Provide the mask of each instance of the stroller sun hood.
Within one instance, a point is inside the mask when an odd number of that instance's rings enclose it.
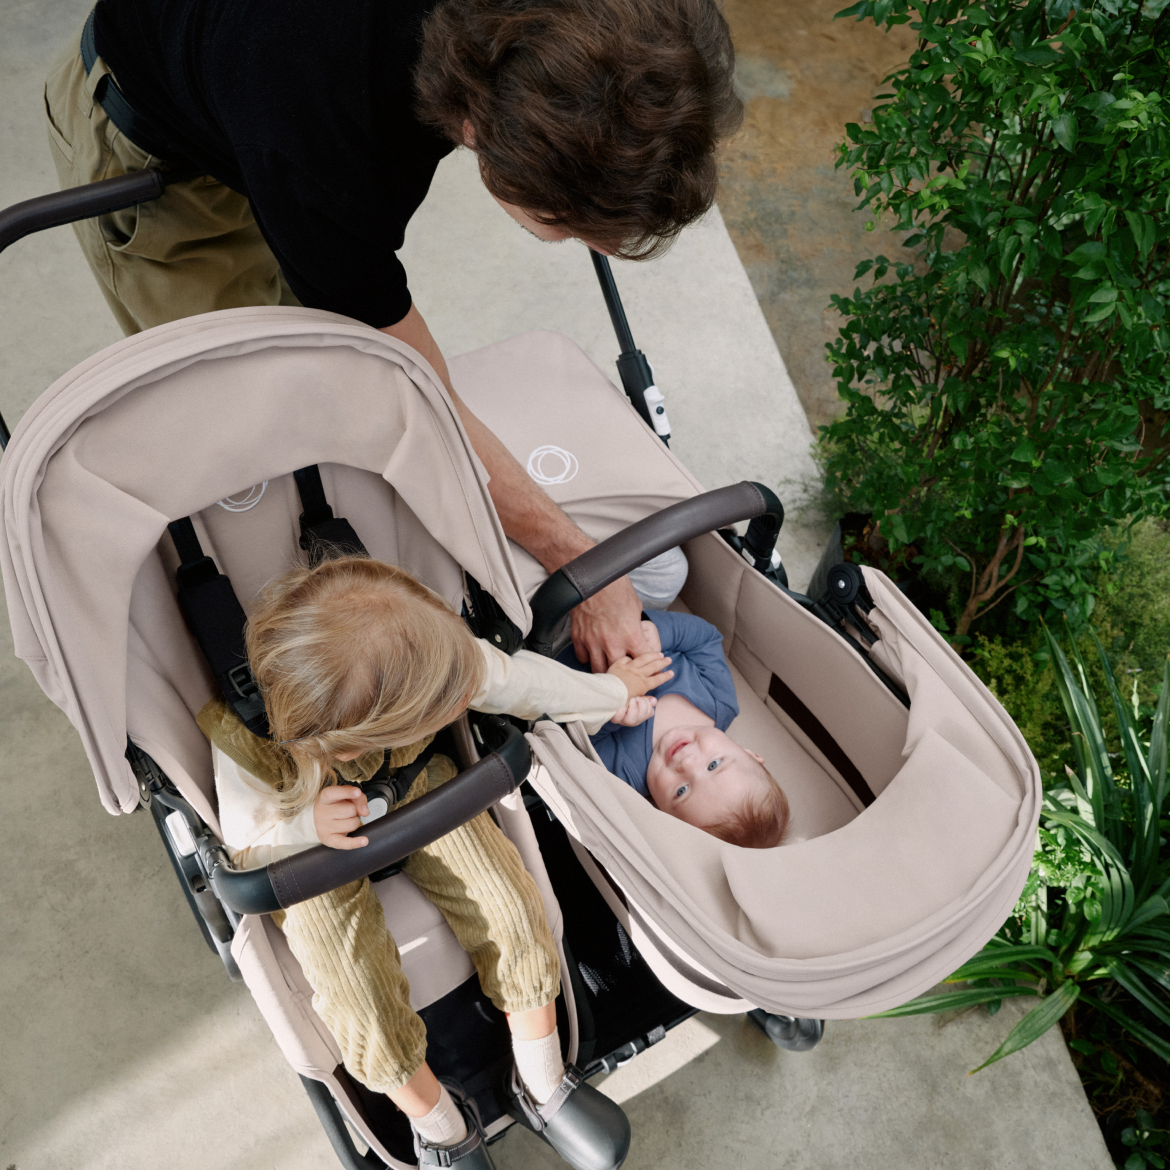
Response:
[[[108,811],[129,812],[139,803],[138,787],[125,756],[127,733],[170,774],[191,774],[203,743],[161,743],[153,731],[160,721],[127,700],[127,687],[193,715],[202,698],[180,693],[161,677],[145,638],[130,626],[131,600],[140,571],[164,535],[168,522],[208,507],[218,499],[312,463],[361,468],[390,482],[404,506],[448,552],[444,593],[454,605],[462,599],[461,565],[488,589],[514,624],[527,631],[531,616],[479,465],[440,382],[414,351],[385,335],[332,314],[304,309],[259,308],[216,313],[165,325],[119,342],[62,377],[26,412],[3,459],[0,488],[4,533],[0,556],[17,656],[27,662],[43,689],[78,729]]]

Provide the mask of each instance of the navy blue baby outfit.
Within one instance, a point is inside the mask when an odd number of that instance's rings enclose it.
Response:
[[[723,652],[722,637],[715,627],[699,617],[654,609],[646,615],[658,629],[664,654],[674,659],[669,668],[675,676],[651,693],[657,697],[672,693],[680,694],[714,720],[718,730],[725,731],[739,712],[733,680]],[[631,728],[608,723],[590,738],[605,767],[648,799],[646,771],[653,749],[654,716],[643,724]],[[561,661],[577,669],[588,670],[588,665],[578,663],[571,644],[560,657]]]

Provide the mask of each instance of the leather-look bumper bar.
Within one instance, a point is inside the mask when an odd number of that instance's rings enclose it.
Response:
[[[531,766],[531,750],[521,731],[501,719],[497,725],[506,729],[506,738],[500,747],[438,789],[364,826],[359,832],[370,840],[364,848],[343,851],[320,845],[257,869],[235,870],[222,847],[216,846],[207,859],[212,888],[224,904],[240,914],[264,914],[287,908],[361,878],[394,863],[454,830],[514,791],[526,777]]]
[[[564,636],[560,625],[575,606],[645,562],[690,539],[744,520],[753,520],[744,542],[757,568],[766,569],[785,515],[781,501],[768,487],[745,480],[738,484],[710,491],[668,507],[633,524],[579,556],[551,575],[538,589],[530,602],[534,620],[525,645],[531,650],[548,656],[558,652]]]

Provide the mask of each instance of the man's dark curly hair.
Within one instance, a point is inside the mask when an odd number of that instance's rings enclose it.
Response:
[[[744,110],[733,86],[734,53],[727,24],[712,0],[443,0],[424,23],[422,52],[415,73],[419,115],[458,143],[464,143],[464,122],[470,124],[484,182],[492,194],[625,259],[646,259],[663,251],[683,227],[701,217],[713,204],[717,183],[716,144],[739,129]]]

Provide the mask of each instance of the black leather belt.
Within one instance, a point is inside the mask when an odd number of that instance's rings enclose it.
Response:
[[[174,168],[187,169],[166,145],[166,137],[144,116],[132,107],[118,87],[111,74],[101,76],[93,95],[118,130],[132,143],[159,161],[165,160]],[[82,59],[87,75],[91,72],[98,58],[94,30],[96,9],[91,11],[83,28],[80,47]]]

